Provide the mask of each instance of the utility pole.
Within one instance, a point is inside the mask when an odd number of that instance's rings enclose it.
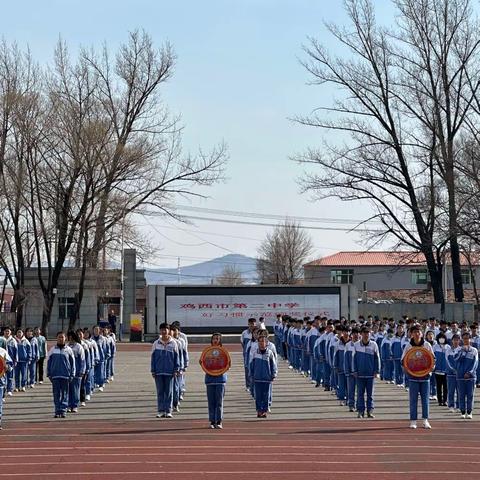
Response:
[[[181,283],[181,272],[180,261],[180,257],[177,257],[177,284],[180,285]]]
[[[124,233],[125,215],[125,211],[122,218],[121,239],[121,266],[120,289],[120,314],[119,337],[119,341],[122,341],[123,331],[124,304]]]

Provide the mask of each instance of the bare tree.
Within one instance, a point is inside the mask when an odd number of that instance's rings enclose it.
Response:
[[[312,242],[305,230],[296,222],[286,219],[284,223],[277,226],[272,233],[267,234],[258,251],[257,270],[262,283],[290,284],[297,283],[303,276],[303,265],[306,259],[313,249]]]
[[[237,266],[233,264],[234,265],[225,265],[220,275],[215,278],[215,283],[219,285],[228,286],[238,286],[244,284],[244,279],[241,270]]]
[[[303,124],[337,132],[338,143],[317,150],[311,149],[296,160],[315,165],[319,169],[303,178],[303,188],[322,198],[330,196],[346,201],[364,201],[374,209],[373,219],[380,220],[385,227],[382,235],[366,232],[373,244],[383,241],[386,237],[396,239],[397,246],[423,252],[431,278],[435,302],[443,304],[442,277],[442,259],[445,246],[449,243],[452,260],[456,301],[462,301],[463,295],[458,240],[456,185],[456,140],[468,126],[478,88],[478,59],[480,35],[471,11],[469,0],[393,0],[398,12],[398,27],[391,31],[376,24],[372,3],[368,0],[345,0],[345,7],[351,21],[351,29],[328,25],[331,34],[351,54],[333,58],[325,48],[313,39],[306,51],[308,60],[303,63],[318,85],[330,84],[344,94],[334,104],[316,109],[313,115],[296,119]]]

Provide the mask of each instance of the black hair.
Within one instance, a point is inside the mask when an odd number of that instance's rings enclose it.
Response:
[[[76,343],[80,343],[80,338],[79,338],[77,333],[73,330],[69,330],[67,334],[67,336],[68,340],[72,340]]]
[[[160,324],[159,329],[159,330],[164,329],[168,329],[169,331],[170,327],[169,324],[165,322],[164,322]]]
[[[65,335],[65,332],[63,331],[59,331],[56,333],[56,337],[59,337],[57,336],[62,334]]]
[[[212,344],[214,335],[215,336],[219,336],[220,338],[220,346],[222,346],[222,334],[218,332],[214,332],[211,336],[211,346]]]

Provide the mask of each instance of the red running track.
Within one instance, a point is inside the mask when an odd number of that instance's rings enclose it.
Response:
[[[420,479],[450,480],[464,475],[474,479],[480,469],[480,422],[461,421],[435,422],[432,430],[409,430],[407,422],[358,420],[354,421],[287,421],[263,420],[225,422],[225,430],[209,430],[206,421],[160,420],[152,418],[151,422],[100,422],[87,421],[80,424],[56,422],[40,423],[11,422],[8,429],[1,431],[0,480],[47,479],[63,478],[68,474],[67,479],[159,479],[161,474],[168,474],[168,479],[180,480],[189,479],[234,480],[258,478],[279,480],[334,479],[345,480],[359,477],[363,480],[394,479],[414,480]]]

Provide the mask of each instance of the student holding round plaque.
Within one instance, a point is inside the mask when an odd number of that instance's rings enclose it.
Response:
[[[210,426],[211,429],[222,429],[223,411],[223,403],[225,392],[225,387],[227,380],[227,372],[231,366],[231,359],[228,351],[222,345],[222,337],[220,333],[214,333],[211,338],[211,345],[203,350],[199,362],[205,373],[205,381],[207,392],[208,407]]]
[[[435,359],[431,345],[423,337],[423,333],[419,325],[413,325],[410,330],[411,334],[410,342],[406,346],[403,352],[402,359],[402,364],[409,383],[410,423],[410,428],[417,429],[417,419],[418,395],[421,399],[423,426],[427,429],[431,428],[429,421],[429,404],[430,382],[431,373],[435,366]]]

